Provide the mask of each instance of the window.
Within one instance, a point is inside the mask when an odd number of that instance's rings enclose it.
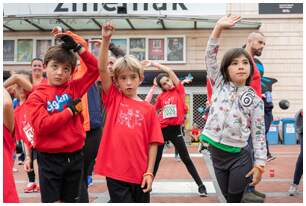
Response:
[[[149,60],[165,60],[164,51],[164,39],[149,39],[148,57]]]
[[[182,61],[184,60],[183,55],[184,47],[184,43],[183,38],[179,38],[175,37],[175,38],[170,37],[172,38],[167,38],[167,60],[170,61]]]
[[[18,39],[17,42],[17,62],[30,62],[32,60],[33,54],[33,40],[31,39]]]
[[[130,38],[130,41],[129,54],[134,55],[137,59],[141,61],[146,59],[146,51],[145,38]]]
[[[51,46],[52,42],[51,40],[37,40],[36,45],[36,57],[43,59],[45,55],[46,52],[50,46]]]
[[[3,43],[3,61],[14,61],[14,57],[15,47],[15,41],[13,40],[4,40]]]
[[[127,54],[127,39],[112,39],[111,42],[120,48]]]

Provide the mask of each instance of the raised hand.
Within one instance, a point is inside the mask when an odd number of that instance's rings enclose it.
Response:
[[[57,26],[52,29],[51,34],[53,34],[55,36],[60,33],[64,33],[63,27],[62,29],[60,26]]]
[[[230,28],[232,28],[237,22],[241,20],[241,16],[233,15],[227,15],[229,16],[225,16],[221,18],[217,21],[216,26],[218,26],[225,29]]]
[[[152,66],[152,62],[149,60],[145,60],[141,61],[141,63],[144,67],[148,67]]]
[[[96,46],[100,46],[102,44],[102,40],[98,39],[92,39],[88,41],[90,42],[88,43],[92,43]]]
[[[115,29],[112,24],[111,22],[107,22],[103,24],[102,29],[102,38],[109,39],[110,39]]]

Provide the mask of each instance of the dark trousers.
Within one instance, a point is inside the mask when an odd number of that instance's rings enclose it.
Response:
[[[140,184],[135,184],[121,181],[106,177],[107,185],[110,197],[111,204],[112,203],[149,203],[150,201],[150,194],[149,192],[145,193],[143,192]]]
[[[89,201],[88,188],[88,181],[87,179],[88,175],[92,175],[92,172],[95,161],[99,147],[101,139],[102,133],[102,128],[96,128],[86,132],[86,137],[85,144],[83,148],[84,158],[84,162],[83,173],[81,189],[80,196],[80,202],[83,203],[88,203]]]
[[[173,126],[168,126],[162,129],[163,137],[164,137],[164,141],[166,141],[170,140],[173,144],[179,155],[182,161],[185,165],[188,171],[195,181],[198,186],[202,185],[203,184],[201,179],[190,157],[185,143],[183,137],[180,125],[177,125]],[[163,152],[164,144],[158,146],[158,150],[154,167],[154,175],[155,177],[162,157]]]
[[[69,153],[53,153],[55,154],[41,152],[37,152],[37,158],[39,167],[39,179],[41,195],[41,201],[44,203],[50,203],[58,201],[70,203],[75,203],[79,202],[79,197],[81,186],[81,182],[83,170],[83,154],[82,150]]]
[[[242,148],[239,153],[231,153],[221,150],[210,145],[209,148],[214,169],[218,184],[221,190],[223,195],[228,203],[240,203],[242,198],[243,193],[248,184],[252,181],[251,177],[246,178],[245,176],[252,168],[253,164],[251,155],[249,149]]]
[[[269,145],[267,135],[268,132],[270,127],[273,120],[273,117],[272,110],[270,111],[265,111],[264,115],[265,125],[265,132],[266,142],[267,156],[271,155],[269,149]]]
[[[297,185],[300,183],[300,180],[303,174],[303,137],[301,137],[300,140],[300,145],[301,149],[297,160],[294,174],[294,179],[293,183]]]

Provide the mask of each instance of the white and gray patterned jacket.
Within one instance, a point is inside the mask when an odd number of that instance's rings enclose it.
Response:
[[[251,135],[254,150],[255,164],[260,165],[265,165],[267,152],[266,149],[265,133],[264,110],[264,104],[261,98],[259,98],[251,87],[247,86],[243,86],[239,87],[231,82],[225,82],[222,75],[221,76],[220,68],[217,63],[217,55],[219,46],[218,39],[210,38],[206,49],[205,59],[208,77],[211,81],[213,92],[212,99],[212,103],[208,117],[208,120],[202,133],[216,142],[230,146],[244,148],[248,143],[249,138]]]

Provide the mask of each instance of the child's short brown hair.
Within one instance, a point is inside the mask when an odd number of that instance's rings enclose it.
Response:
[[[143,66],[139,61],[138,59],[131,55],[126,55],[126,56],[118,58],[114,64],[113,66],[114,74],[114,79],[117,80],[119,76],[119,75],[122,71],[127,69],[133,72],[137,72],[141,80],[142,79],[144,78],[144,70]]]
[[[71,73],[73,73],[77,63],[77,58],[75,54],[71,51],[64,49],[62,46],[58,45],[54,45],[56,46],[51,46],[47,51],[44,58],[44,65],[46,65],[52,60],[62,64],[67,64],[71,66]]]

